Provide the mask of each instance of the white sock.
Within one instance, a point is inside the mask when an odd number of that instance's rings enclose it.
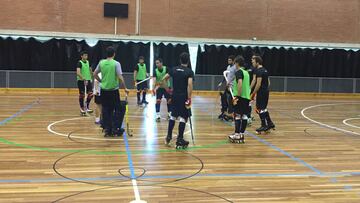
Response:
[[[100,122],[100,117],[96,117],[95,120],[95,122]]]

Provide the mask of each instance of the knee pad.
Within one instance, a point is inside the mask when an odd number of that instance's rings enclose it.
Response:
[[[248,120],[248,116],[246,115],[242,115],[242,120]]]
[[[180,122],[185,123],[187,122],[185,118],[180,117],[179,120]]]
[[[161,99],[157,99],[156,102],[156,104],[161,104]]]

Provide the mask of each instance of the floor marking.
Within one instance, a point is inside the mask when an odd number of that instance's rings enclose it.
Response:
[[[313,108],[327,106],[343,105],[356,104],[360,104],[360,103],[337,103],[333,104],[322,104],[310,106],[305,108],[301,110],[301,114],[303,117],[311,122],[327,128],[346,133],[356,135],[360,135],[360,133],[358,133],[351,131],[346,130],[336,127],[319,122],[312,119],[305,115],[305,111],[306,111]]]

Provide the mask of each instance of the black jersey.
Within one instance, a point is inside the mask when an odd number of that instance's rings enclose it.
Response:
[[[269,89],[268,77],[269,79],[268,71],[263,67],[261,67],[256,70],[256,77],[258,78],[262,78],[262,80],[261,85],[259,91],[268,91]]]
[[[169,75],[172,77],[173,81],[173,94],[186,95],[187,95],[188,79],[189,78],[194,78],[194,73],[189,67],[179,66],[177,67],[175,67],[170,70],[169,71]]]

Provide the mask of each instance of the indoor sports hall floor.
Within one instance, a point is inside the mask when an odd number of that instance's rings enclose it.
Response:
[[[270,98],[270,113],[276,125],[276,130],[266,135],[256,135],[254,129],[259,126],[259,117],[248,130],[245,144],[233,144],[228,142],[227,135],[233,131],[231,124],[217,120],[220,99],[216,96],[193,96],[193,125],[196,145],[180,151],[164,146],[164,137],[167,131],[167,121],[155,122],[154,98],[149,97],[150,105],[143,109],[137,108],[134,93],[130,99],[130,127],[133,131],[134,137],[125,136],[121,138],[103,138],[101,131],[94,123],[94,117],[79,117],[77,95],[49,95],[27,96],[20,93],[0,96],[0,202],[87,202],[129,202],[136,199],[150,202],[202,202],[206,203],[225,202],[281,202],[285,203],[298,202],[337,202],[356,203],[360,202],[360,103],[358,98],[350,97],[334,97],[287,96],[276,95]],[[186,128],[186,139],[191,140],[189,127]],[[165,118],[165,104],[162,105],[162,113]],[[132,172],[137,180],[130,181]]]

